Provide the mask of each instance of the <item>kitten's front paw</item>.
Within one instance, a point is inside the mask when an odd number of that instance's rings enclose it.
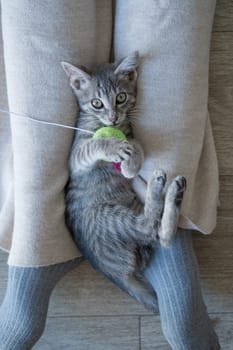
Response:
[[[105,151],[105,160],[112,162],[117,162],[117,163],[121,162],[126,161],[130,158],[133,152],[133,148],[131,144],[128,141],[124,140],[115,139],[111,139],[111,141],[108,145],[107,149]]]
[[[134,178],[139,172],[142,166],[144,158],[144,154],[142,149],[140,145],[137,143],[135,142],[131,143],[133,150],[131,157],[127,160],[123,161],[121,164],[121,171],[123,176],[127,178]]]
[[[133,158],[129,158],[129,159],[122,162],[121,165],[121,171],[122,175],[126,178],[134,178],[139,173],[141,166],[141,164],[137,164]]]

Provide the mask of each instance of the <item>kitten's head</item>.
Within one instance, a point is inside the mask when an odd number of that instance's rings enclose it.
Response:
[[[90,73],[86,68],[74,66],[66,62],[62,62],[62,66],[70,80],[70,84],[78,100],[80,110],[87,115],[97,118],[105,125],[121,125],[124,121],[127,115],[128,110],[134,106],[136,101],[136,89],[138,58],[138,52],[135,52],[118,62],[110,64],[102,64],[98,66]]]

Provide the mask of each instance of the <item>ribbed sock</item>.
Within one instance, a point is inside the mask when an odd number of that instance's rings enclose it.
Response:
[[[29,350],[38,340],[41,336],[44,330],[49,302],[50,296],[57,282],[68,272],[79,265],[81,257],[67,262],[44,267],[32,268],[26,268],[9,266],[7,290],[2,304],[0,308],[0,350]]]

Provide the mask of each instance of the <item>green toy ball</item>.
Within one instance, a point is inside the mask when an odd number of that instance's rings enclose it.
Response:
[[[116,138],[124,140],[126,140],[126,136],[125,135],[122,131],[115,127],[110,126],[106,126],[99,129],[94,133],[93,138]],[[117,172],[121,172],[121,163],[117,163],[113,162],[112,164]]]
[[[94,133],[93,138],[117,138],[119,139],[126,140],[126,137],[122,131],[115,127],[110,126],[106,126],[99,129]]]

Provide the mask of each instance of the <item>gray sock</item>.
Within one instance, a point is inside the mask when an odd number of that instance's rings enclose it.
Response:
[[[82,258],[78,258],[67,262],[49,266],[34,268],[26,268],[9,266],[8,281],[6,294],[0,309],[0,350],[29,350],[35,344],[42,334],[45,326],[46,319],[50,295],[57,282],[70,270],[78,266]]]

